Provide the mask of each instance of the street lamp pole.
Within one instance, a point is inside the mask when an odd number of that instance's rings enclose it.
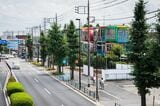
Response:
[[[81,68],[80,64],[81,66],[80,60],[81,62],[81,45],[80,32],[80,19],[75,19],[79,21],[79,30],[78,28],[79,32],[79,62],[78,60],[79,68],[79,90],[81,90]]]
[[[88,19],[87,17],[88,23],[88,87],[90,87],[90,36],[89,31],[90,33],[90,1],[88,0]]]
[[[37,61],[39,64],[39,50],[40,48],[39,39],[37,45],[37,50],[38,48],[37,53],[38,57],[37,55]],[[41,25],[39,25],[39,32],[40,36],[38,37],[40,38],[41,34]]]

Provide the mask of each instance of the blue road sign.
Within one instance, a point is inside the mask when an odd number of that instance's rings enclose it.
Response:
[[[10,49],[18,50],[18,42],[19,44],[18,40],[10,40],[9,42],[8,40],[7,47]]]
[[[0,44],[7,44],[7,40],[0,40]]]

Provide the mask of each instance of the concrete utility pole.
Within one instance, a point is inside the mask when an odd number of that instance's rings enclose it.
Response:
[[[79,21],[79,30],[78,28],[79,34],[79,58],[78,62],[79,66],[79,90],[81,90],[81,62],[80,64],[81,60],[81,41],[80,37],[81,39],[80,32],[80,19],[75,19]]]
[[[89,6],[75,6],[75,13],[80,14],[86,14],[88,15],[87,19],[88,23],[88,87],[90,87],[90,34],[89,36],[90,28],[90,1],[88,0],[88,4],[87,5]],[[87,8],[87,13],[86,13],[85,9]],[[80,11],[82,8],[83,11],[82,12]]]
[[[87,17],[88,21],[88,87],[90,87],[90,33],[89,35],[90,29],[90,1],[88,0],[88,19]]]
[[[45,17],[44,19],[44,33],[46,36],[46,25],[47,21],[46,23],[47,19]]]
[[[56,24],[58,24],[57,12],[55,17],[56,21]]]

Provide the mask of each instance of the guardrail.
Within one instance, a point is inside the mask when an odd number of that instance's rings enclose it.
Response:
[[[86,85],[82,83],[81,86],[81,90],[79,90],[79,83],[73,80],[65,80],[63,75],[57,75],[56,78],[60,80],[65,82],[66,84],[79,91],[85,95],[86,96],[90,98],[95,101],[96,99],[96,92],[89,89],[88,89],[87,85]]]

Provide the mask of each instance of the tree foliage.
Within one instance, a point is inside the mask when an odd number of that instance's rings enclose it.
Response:
[[[28,35],[27,38],[26,42],[26,46],[28,51],[28,55],[27,58],[31,61],[33,58],[33,42],[30,35]]]
[[[130,42],[130,50],[129,57],[130,61],[134,64],[134,70],[132,73],[132,74],[134,77],[134,82],[136,86],[138,89],[138,91],[141,96],[141,106],[146,106],[146,93],[150,92],[149,91],[149,88],[156,87],[158,87],[159,86],[157,74],[158,74],[158,69],[153,58],[153,53],[151,49],[152,48],[149,48],[146,42],[148,31],[147,32],[148,27],[146,23],[145,15],[146,15],[145,7],[145,3],[143,0],[139,0],[138,4],[137,2],[136,4],[134,14],[134,19],[132,24]]]
[[[47,38],[45,37],[43,32],[41,32],[40,37],[40,42],[39,40],[40,44],[40,48],[41,46],[40,51],[42,62],[43,67],[46,60],[47,52]]]
[[[76,65],[75,61],[79,58],[77,58],[78,54],[78,35],[77,35],[75,26],[73,22],[74,21],[70,21],[70,23],[67,27],[67,36],[68,50],[69,64],[71,71],[71,79],[74,79],[74,70]]]
[[[158,62],[157,63],[159,66],[160,68],[160,10],[157,16],[158,20],[157,19],[156,30],[157,31],[156,36],[155,43],[151,43],[156,45],[153,45],[154,51],[152,52],[156,54],[153,56],[157,57],[154,59]]]
[[[66,46],[64,38],[62,32],[60,30],[60,25],[59,27],[57,23],[54,23],[51,28],[48,32],[48,44],[49,44],[48,48],[49,52],[53,57],[55,61],[58,66],[59,73],[61,73],[61,68],[59,67],[61,67],[63,63],[63,59],[65,58],[66,54]]]
[[[98,55],[93,57],[93,62],[92,60],[91,66],[95,67],[93,68],[102,69],[106,69],[106,62],[107,64],[106,59],[104,56]]]

